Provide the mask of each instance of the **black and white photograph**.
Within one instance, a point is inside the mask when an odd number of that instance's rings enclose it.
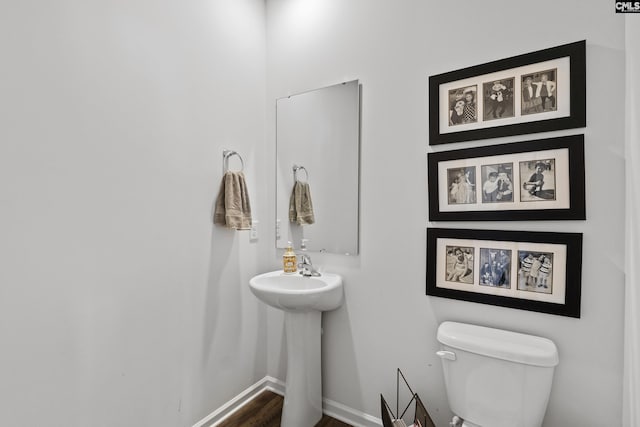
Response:
[[[503,163],[491,165],[481,165],[482,187],[482,203],[488,203],[513,202],[513,195],[514,191],[513,184],[513,163]]]
[[[576,128],[586,127],[586,41],[580,41],[554,47],[429,76],[429,145],[433,145]]]
[[[584,134],[559,137],[446,151],[428,152],[428,175],[429,221],[455,221],[582,220],[586,219],[584,153]]]
[[[520,193],[520,199],[522,202],[551,201],[556,200],[556,186],[555,159],[545,159],[543,160],[532,160],[520,162],[519,166],[520,170],[520,181],[522,184],[522,190]]]
[[[515,78],[514,77],[494,81],[483,84],[483,112],[483,117],[484,121],[514,117],[515,112],[514,103],[514,95],[513,93]]]
[[[448,186],[449,204],[471,204],[476,203],[476,168],[475,167],[466,167],[451,169],[447,172],[448,178]]]
[[[557,69],[551,69],[549,70],[527,74],[522,76],[521,89],[522,87],[521,110],[521,114],[524,115],[540,113],[551,111],[556,111],[557,107]]]
[[[450,107],[449,114],[449,125],[452,126],[477,122],[477,85],[449,90],[449,103]]]
[[[546,252],[518,251],[518,290],[550,294],[553,292],[552,286],[553,282],[552,278],[553,268],[553,253]]]
[[[447,246],[446,269],[446,280],[452,282],[458,282],[470,284],[474,283],[474,273],[473,269],[474,265],[474,247],[467,247]]]
[[[511,261],[512,251],[507,249],[485,248],[480,248],[479,271],[479,275],[480,279],[479,284],[483,286],[490,286],[507,288],[511,288]]]
[[[582,233],[517,231],[474,229],[437,228],[427,227],[427,243],[426,260],[427,264],[426,295],[580,318],[581,273],[582,269]]]

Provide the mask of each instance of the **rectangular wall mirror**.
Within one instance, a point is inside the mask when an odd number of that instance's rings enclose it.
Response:
[[[276,247],[285,248],[290,240],[297,249],[304,238],[308,250],[353,255],[358,254],[359,206],[359,149],[360,127],[360,89],[358,80],[347,82],[283,98],[276,100]],[[299,186],[297,198],[294,189],[296,182],[309,184]],[[306,195],[310,194],[310,205]]]

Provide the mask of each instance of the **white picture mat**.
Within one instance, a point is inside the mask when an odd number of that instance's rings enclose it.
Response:
[[[566,298],[566,272],[567,250],[566,245],[558,244],[502,241],[444,238],[438,238],[436,242],[436,287],[475,293],[493,295],[544,302],[560,304],[565,304]],[[547,294],[517,289],[518,271],[518,251],[546,252],[553,253],[552,280],[552,294]],[[489,286],[483,286],[479,284],[480,259],[479,254],[480,248],[502,249],[512,251],[511,268],[511,288],[504,288]],[[446,281],[447,246],[464,247],[474,247],[473,263],[474,279],[473,284]]]
[[[517,124],[564,117],[570,117],[571,113],[570,96],[570,56],[500,71],[441,84],[439,88],[439,124],[440,134],[444,134],[513,124]],[[556,110],[541,113],[521,115],[522,76],[548,70],[556,68]],[[483,83],[499,80],[503,80],[509,78],[515,78],[513,90],[514,108],[514,117],[504,118],[496,120],[483,121],[484,114]],[[477,85],[477,91],[476,108],[478,121],[473,123],[460,124],[449,126],[449,91],[474,85]]]
[[[438,187],[439,209],[442,212],[512,210],[547,209],[570,209],[569,148],[563,148],[561,149],[536,151],[492,156],[443,161],[438,163]],[[526,201],[522,203],[520,195],[522,187],[520,168],[520,161],[526,161],[547,160],[554,159],[555,185],[555,200]],[[507,202],[500,202],[482,203],[482,186],[481,165],[493,165],[502,163],[513,163],[513,174],[512,178],[513,190],[513,201]],[[449,187],[447,170],[452,169],[465,168],[475,166],[476,203],[462,204],[450,204],[448,199]]]

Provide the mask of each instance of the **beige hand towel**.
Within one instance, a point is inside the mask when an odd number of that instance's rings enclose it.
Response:
[[[216,200],[214,215],[214,224],[222,225],[231,228],[239,230],[251,229],[251,210],[248,192],[244,176],[242,172],[227,171],[224,175],[221,184],[219,193]]]
[[[289,218],[290,222],[294,222],[300,225],[309,225],[314,223],[315,221],[309,184],[305,182],[296,181],[293,188],[290,199],[289,214]]]

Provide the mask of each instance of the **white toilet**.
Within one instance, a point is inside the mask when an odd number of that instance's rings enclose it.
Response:
[[[442,350],[437,353],[443,361],[445,383],[450,406],[455,415],[452,425],[468,427],[540,427],[544,417],[551,389],[554,367],[559,363],[556,345],[549,339],[514,332],[455,322],[444,322],[438,327],[437,338],[442,345]]]

